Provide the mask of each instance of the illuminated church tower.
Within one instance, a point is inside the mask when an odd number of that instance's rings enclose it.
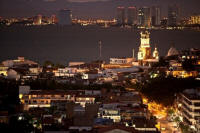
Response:
[[[153,58],[158,60],[159,58],[159,53],[157,49],[157,48],[156,46],[153,52]]]
[[[151,53],[150,40],[150,36],[149,38],[150,34],[148,31],[144,31],[140,33],[141,35],[141,39],[140,37],[141,41],[141,42],[138,53],[138,61],[141,62],[144,60],[152,58],[151,57]]]

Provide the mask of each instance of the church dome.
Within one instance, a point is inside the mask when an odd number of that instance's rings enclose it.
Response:
[[[171,47],[168,52],[167,55],[168,56],[174,56],[179,54],[179,52],[175,49],[177,48]]]

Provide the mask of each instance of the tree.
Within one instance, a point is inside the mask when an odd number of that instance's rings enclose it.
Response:
[[[20,81],[11,80],[5,79],[1,79],[0,82],[0,109],[4,110],[8,110],[9,115],[10,114],[12,114],[16,113],[16,106],[18,106],[20,102],[19,99],[19,93],[18,86],[20,85]]]
[[[200,86],[200,82],[192,78],[181,79],[170,77],[164,78],[166,77],[157,77],[159,78],[150,79],[149,82],[145,82],[140,89],[140,86],[138,86],[137,90],[138,90],[146,97],[150,100],[161,104],[165,106],[172,106],[176,97],[175,94],[179,93],[186,89],[199,87]]]
[[[180,130],[181,128],[182,133],[192,133],[192,132],[189,127],[189,126],[184,124],[184,123],[181,122],[179,125]]]
[[[65,66],[63,64],[57,63],[53,66],[56,68],[64,68]]]
[[[54,67],[54,63],[48,60],[44,62],[43,66],[46,67]]]
[[[18,120],[18,116],[12,116],[10,119],[9,123],[9,127],[8,131],[13,132],[28,133],[32,133],[30,132],[34,131],[34,128],[32,124],[31,124],[29,119],[27,118],[29,117],[24,117],[24,119],[20,120]]]
[[[173,108],[169,108],[167,111],[168,115],[172,116],[172,114],[173,116],[175,112]]]
[[[191,59],[187,59],[183,61],[182,64],[183,69],[187,71],[191,71],[195,70],[195,68],[194,64],[196,61]]]
[[[174,118],[174,122],[178,123],[177,124],[178,126],[181,121],[179,117],[178,116]]]
[[[159,62],[156,63],[152,66],[155,67],[165,67],[169,65],[169,61],[168,63],[164,58],[165,57],[160,57]]]

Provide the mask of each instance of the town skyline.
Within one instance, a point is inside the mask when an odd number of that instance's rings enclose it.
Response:
[[[71,60],[68,65],[58,64],[50,61],[46,61],[42,64],[34,60],[22,56],[17,58],[9,59],[8,58],[0,63],[0,83],[3,94],[0,99],[2,101],[0,111],[1,117],[0,127],[5,130],[11,132],[15,131],[19,132],[29,132],[36,131],[40,133],[47,131],[68,131],[71,133],[74,131],[81,132],[94,133],[94,130],[100,133],[111,133],[117,130],[123,131],[130,131],[127,133],[143,133],[144,129],[152,133],[173,133],[174,131],[180,133],[199,133],[199,114],[200,94],[199,89],[200,81],[199,74],[200,62],[199,58],[200,50],[192,48],[179,51],[172,46],[168,51],[166,56],[160,57],[159,51],[156,46],[152,52],[150,41],[150,32],[146,30],[140,31],[140,44],[136,53],[139,56],[132,55],[132,57],[110,57],[110,61],[101,60],[101,42],[99,42],[99,51],[98,60],[87,62]],[[85,49],[87,53],[92,50]],[[16,115],[9,116],[11,113]],[[74,49],[72,52],[77,53]]]
[[[200,11],[200,0],[0,0],[0,114],[0,128],[1,132],[12,133],[200,133]]]
[[[69,1],[63,0],[38,0],[34,1],[28,0],[2,0],[0,3],[1,3],[0,16],[3,17],[26,17],[33,16],[39,14],[43,14],[41,15],[48,16],[53,14],[57,14],[60,9],[68,9],[72,10],[73,14],[73,17],[78,18],[82,18],[86,19],[93,18],[95,19],[100,18],[107,19],[111,19],[116,17],[116,9],[118,6],[122,6],[126,7],[131,6],[135,6],[138,8],[145,6],[160,6],[162,10],[162,17],[166,17],[167,15],[167,10],[169,5],[173,5],[176,4],[181,8],[181,12],[183,16],[187,16],[192,15],[196,13],[199,14],[200,10],[198,6],[200,3],[198,0],[193,0],[189,1],[185,0],[179,1],[181,0],[170,0],[166,1],[162,0],[161,1],[155,0],[150,0],[148,1],[144,0],[138,1],[140,0],[115,0],[117,1],[111,0],[99,0],[95,1],[89,0],[90,1],[74,0]]]

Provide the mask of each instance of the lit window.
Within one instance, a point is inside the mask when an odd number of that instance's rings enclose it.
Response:
[[[87,101],[91,100],[89,99],[91,98],[86,98]]]

